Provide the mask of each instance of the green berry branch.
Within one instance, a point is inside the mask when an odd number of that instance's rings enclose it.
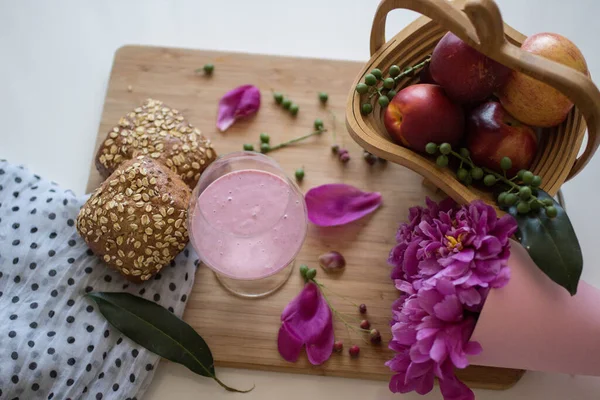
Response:
[[[526,214],[531,211],[536,212],[543,208],[549,218],[557,217],[557,211],[551,199],[545,199],[541,200],[537,198],[537,189],[542,183],[541,177],[527,170],[521,170],[512,178],[507,177],[507,171],[512,168],[512,160],[508,157],[502,157],[500,164],[502,174],[487,168],[482,168],[475,165],[470,156],[469,150],[461,147],[458,152],[454,151],[449,143],[443,143],[439,145],[431,142],[426,145],[425,149],[428,154],[437,155],[436,164],[440,167],[448,166],[450,155],[461,161],[456,173],[458,180],[468,186],[474,181],[482,180],[485,186],[491,187],[497,184],[504,184],[508,189],[500,193],[497,198],[497,202],[500,207],[508,207],[515,206],[518,214]]]
[[[319,118],[315,122],[315,131],[310,133],[281,143],[273,146],[270,143],[270,136],[265,133],[261,133],[259,137],[260,141],[260,152],[264,154],[280,149],[304,140],[316,135],[320,135],[328,130],[324,128],[323,123]],[[254,145],[247,143],[243,145],[243,150],[248,151],[255,151]]]
[[[278,92],[273,92],[273,97],[276,103],[277,104],[281,105],[285,110],[289,111],[292,116],[296,116],[299,110],[299,106],[290,99],[284,96],[282,93]]]
[[[361,95],[368,95],[367,101],[361,105],[361,112],[365,115],[370,114],[373,110],[373,106],[370,101],[374,96],[378,95],[378,102],[381,107],[387,107],[389,103],[397,93],[397,87],[401,79],[413,76],[416,72],[424,67],[430,62],[431,56],[428,56],[425,60],[413,66],[405,68],[403,72],[397,65],[392,65],[389,69],[387,78],[384,78],[381,70],[377,68],[373,69],[370,73],[365,75],[364,79],[364,83],[357,84],[355,91]],[[381,82],[381,86],[378,86],[378,82]]]

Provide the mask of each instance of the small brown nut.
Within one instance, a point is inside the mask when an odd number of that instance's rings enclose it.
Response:
[[[325,271],[329,272],[340,271],[344,269],[346,264],[345,259],[342,254],[336,251],[330,251],[319,256],[318,260],[320,265]]]

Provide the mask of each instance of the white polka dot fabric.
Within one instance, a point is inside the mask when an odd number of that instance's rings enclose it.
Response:
[[[198,261],[194,253],[186,249],[168,266],[147,283],[131,284],[93,255],[75,229],[76,216],[85,199],[60,188],[54,183],[44,180],[23,168],[0,160],[0,400],[59,399],[139,399],[149,385],[159,358],[123,336],[105,321],[94,302],[84,297],[87,292],[96,291],[128,292],[154,301],[181,317],[191,289]]]

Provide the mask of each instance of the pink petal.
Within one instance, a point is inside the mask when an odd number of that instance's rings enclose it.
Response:
[[[459,261],[467,263],[471,262],[473,259],[475,254],[474,249],[470,248],[467,248],[453,255],[452,258]]]
[[[444,400],[475,400],[474,394],[465,384],[460,381],[453,375],[451,375],[439,380],[440,389],[442,393]]]
[[[438,363],[443,362],[446,358],[448,354],[445,340],[443,335],[439,335],[435,340],[432,346],[429,354],[432,359]]]
[[[463,352],[451,351],[449,354],[452,362],[456,368],[462,369],[466,368],[469,364],[469,362],[466,356]]]
[[[226,131],[237,119],[242,118],[257,112],[260,106],[261,95],[259,89],[252,85],[243,85],[230,91],[223,96],[219,102],[217,123],[216,126],[222,132]]]
[[[458,295],[461,302],[466,305],[469,306],[479,305],[482,300],[480,293],[476,289],[472,287],[473,288],[463,289],[459,290]]]
[[[508,267],[503,267],[500,271],[496,277],[489,285],[493,288],[501,288],[505,286],[508,282],[510,279],[510,268]]]
[[[416,363],[412,362],[409,366],[406,372],[406,380],[411,380],[422,376],[429,372],[432,368],[432,362],[420,363]]]
[[[418,272],[418,265],[417,254],[419,247],[419,240],[413,240],[408,246],[405,251],[402,266],[404,270],[407,277],[411,277],[415,276]]]
[[[332,352],[334,337],[332,317],[331,311],[317,285],[309,281],[301,292],[286,307],[281,315],[282,325],[279,332],[278,343],[278,349],[283,358],[289,361],[296,361],[303,345],[306,345],[309,361],[313,364],[321,364],[329,358]]]
[[[432,336],[438,333],[440,329],[434,328],[422,328],[417,331],[417,337],[416,335],[417,340],[423,340]]]
[[[444,299],[444,296],[440,294],[437,290],[422,290],[417,293],[418,302],[419,306],[429,314],[434,314],[434,308],[438,303]]]
[[[441,265],[440,265],[434,257],[432,257],[423,260],[419,262],[418,267],[422,274],[429,275],[434,275],[442,269]]]
[[[280,328],[278,336],[278,349],[280,354],[286,361],[291,362],[296,362],[298,358],[303,346],[303,342],[299,337],[289,330],[285,322],[284,322]]]
[[[407,329],[404,327],[399,326],[398,328],[394,327],[392,329],[393,336],[395,341],[402,345],[406,345],[410,346],[416,342],[416,336],[417,332],[412,329]]]
[[[415,389],[414,382],[410,381],[407,384],[405,377],[405,372],[400,373],[396,374],[392,377],[390,381],[389,388],[392,393],[407,393]]]
[[[451,295],[444,298],[444,299],[433,307],[434,313],[437,318],[443,321],[450,322],[455,322],[460,320],[463,314],[463,309],[461,303],[456,295]]]
[[[429,361],[431,359],[429,355],[424,353],[420,352],[418,348],[413,346],[414,347],[411,347],[409,352],[411,361],[413,362],[420,363]]]
[[[483,350],[483,349],[480,343],[475,341],[471,341],[466,344],[465,349],[465,353],[469,355],[475,355],[480,354]]]
[[[319,337],[313,342],[308,342],[306,345],[306,350],[309,362],[314,365],[320,365],[329,359],[333,351],[334,337],[333,323],[332,323],[331,318],[329,324],[325,326]]]
[[[424,395],[428,393],[433,389],[434,383],[434,373],[432,367],[428,372],[415,380],[415,392],[421,395]]]
[[[305,198],[308,211],[308,217],[311,222],[320,226],[336,226],[346,224],[361,218],[377,209],[381,205],[382,199],[381,194],[375,192],[371,193],[362,191],[352,186],[344,184],[327,184],[311,189],[306,193]]]
[[[395,286],[398,290],[410,295],[414,293],[415,292],[412,284],[404,280],[400,279],[396,279],[395,282]]]

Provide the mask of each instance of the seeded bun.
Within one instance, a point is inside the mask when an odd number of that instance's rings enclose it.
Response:
[[[147,99],[142,106],[137,108],[120,119],[117,125],[111,130],[98,150],[96,157],[96,167],[103,178],[107,178],[123,162],[140,155],[146,155],[162,163],[180,177],[190,188],[194,188],[203,170],[217,157],[210,141],[202,135],[200,131],[187,122],[177,110],[170,108],[157,100]]]
[[[80,210],[77,220],[77,230],[93,252],[111,266],[115,268],[131,281],[140,282],[148,280],[163,267],[171,262],[178,253],[183,250],[188,241],[187,222],[187,209],[190,197],[190,189],[177,175],[165,166],[149,157],[141,156],[134,159],[123,162],[91,196]]]

